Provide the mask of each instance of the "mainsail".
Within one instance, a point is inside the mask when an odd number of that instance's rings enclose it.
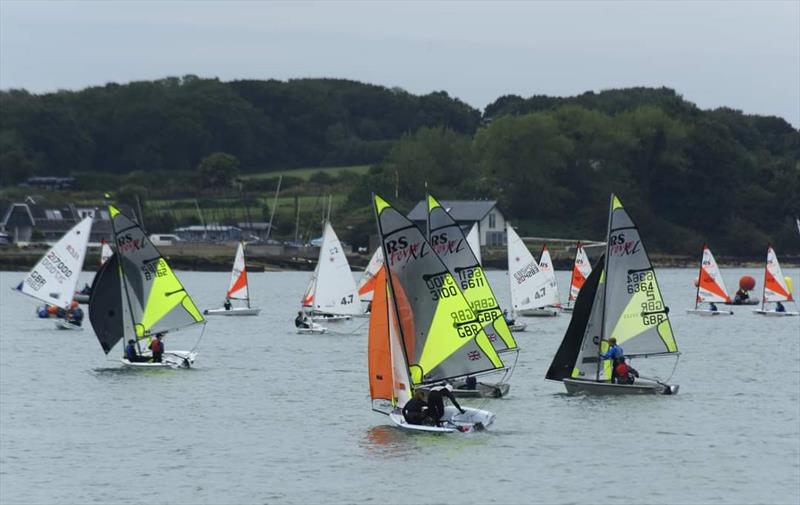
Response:
[[[654,270],[640,237],[638,228],[633,222],[617,197],[612,194],[604,269],[600,276],[590,313],[587,320],[580,350],[571,377],[593,380],[606,380],[610,378],[611,361],[599,359],[599,354],[607,350],[607,339],[614,337],[619,345],[624,345],[625,355],[630,357],[654,355],[674,354],[678,352],[668,315],[668,309],[664,304]]]
[[[507,228],[508,256],[508,271],[512,306],[514,311],[538,308],[558,304],[558,299],[554,295],[554,291],[550,286],[550,277],[542,271],[525,244],[509,224]]]
[[[21,292],[49,304],[65,309],[71,304],[80,273],[83,266],[92,224],[92,217],[86,217],[63,236],[37,263],[18,287]]]
[[[133,329],[127,303],[123,303],[122,292],[123,288],[120,275],[120,268],[117,255],[113,254],[99,269],[93,280],[89,302],[89,316],[91,324],[101,346],[107,355],[122,337],[126,340],[133,338]]]
[[[122,311],[125,322],[122,326],[130,328],[137,339],[149,338],[151,334],[170,331],[206,321],[169,265],[147,236],[142,228],[111,205],[112,228],[119,266],[118,270],[121,282],[112,275],[100,275],[96,286],[97,291],[91,294],[96,301],[102,293],[110,292],[116,284],[121,284],[121,307],[116,308],[115,313]],[[91,318],[93,326],[100,339],[94,318]],[[90,313],[95,312],[90,300]]]
[[[480,263],[465,239],[462,229],[434,197],[428,195],[428,241],[456,281],[458,286],[482,325],[486,334],[497,352],[516,349],[517,344],[505,321],[505,319]]]
[[[399,326],[413,385],[433,383],[503,368],[503,363],[483,330],[483,326],[458,287],[457,282],[416,226],[381,197],[374,195],[374,207],[394,306],[399,319]]]
[[[696,304],[703,302],[721,302],[730,303],[730,298],[720,271],[712,253],[706,244],[704,246],[698,281],[696,300]]]
[[[357,315],[362,313],[358,291],[346,257],[340,242],[329,222],[326,222],[317,266],[313,277],[304,297],[303,304],[312,308],[316,312],[340,315]]]
[[[482,265],[481,251],[480,246],[480,238],[478,228],[478,223],[476,222],[472,227],[466,237],[467,242],[475,257],[479,265]]]
[[[560,306],[560,299],[556,280],[555,273],[549,251],[546,244],[543,247],[539,262],[539,269],[548,276],[549,282],[547,289],[553,292],[549,295],[556,301],[551,305]]]
[[[768,246],[765,270],[763,298],[762,304],[769,302],[774,302],[793,301],[793,297],[787,285],[775,252],[771,245]]]
[[[576,253],[571,276],[569,298],[569,303],[574,303],[576,300],[581,289],[592,270],[588,257],[583,247],[579,241],[576,246]]]
[[[249,306],[249,300],[248,281],[247,274],[244,251],[244,243],[240,242],[238,246],[231,274],[231,278],[229,287],[227,291],[226,298],[230,299],[247,300]]]
[[[373,298],[373,292],[376,286],[376,278],[377,272],[383,267],[383,256],[381,248],[377,248],[370,260],[364,272],[358,285],[358,291],[361,301],[371,301]]]

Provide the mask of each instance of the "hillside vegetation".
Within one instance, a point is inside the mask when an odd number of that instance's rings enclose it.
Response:
[[[695,255],[704,241],[724,255],[762,255],[767,241],[786,251],[800,251],[800,240],[793,219],[800,211],[800,132],[780,118],[746,115],[732,109],[701,110],[671,89],[636,88],[611,90],[564,98],[503,96],[482,112],[442,92],[417,97],[401,90],[336,79],[223,82],[191,76],[41,95],[15,90],[0,92],[0,183],[12,185],[31,175],[76,175],[85,195],[116,188],[118,199],[144,199],[148,226],[166,228],[196,219],[185,200],[201,199],[209,208],[230,209],[236,203],[262,218],[266,215],[279,173],[284,175],[281,204],[276,217],[281,233],[291,237],[298,208],[309,229],[320,219],[322,194],[335,194],[333,218],[344,225],[342,235],[354,244],[365,245],[374,228],[369,195],[379,191],[405,210],[424,196],[426,188],[439,198],[494,198],[522,233],[603,239],[609,194],[615,191],[640,225],[651,250]],[[292,174],[293,168],[343,166],[337,171],[302,170]],[[243,214],[218,212],[220,221],[231,221]]]

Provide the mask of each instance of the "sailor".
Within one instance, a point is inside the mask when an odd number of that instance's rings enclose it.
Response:
[[[451,383],[447,382],[445,385],[433,387],[430,391],[427,398],[428,408],[428,415],[438,427],[441,423],[441,419],[445,412],[443,397],[447,397],[460,413],[464,414],[465,412],[460,406],[452,393],[453,387]]]
[[[713,312],[717,312],[718,310],[718,308],[714,302],[710,302],[710,310]]]
[[[148,360],[147,358],[139,356],[136,351],[135,342],[133,339],[130,339],[127,344],[125,348],[125,358],[130,362],[147,362]]]
[[[786,310],[782,303],[779,300],[776,305],[775,311],[779,313],[784,313]]]
[[[71,311],[68,315],[68,322],[77,326],[81,326],[84,317],[84,313],[80,307],[76,307],[75,309]]]
[[[153,361],[158,363],[162,362],[162,357],[164,350],[164,345],[162,339],[164,334],[160,332],[156,334],[155,339],[152,340],[150,344],[150,349],[152,352],[152,357]]]
[[[504,308],[503,312],[503,316],[505,321],[507,325],[514,325],[515,321],[515,319],[510,318],[508,314],[508,310]]]
[[[634,384],[635,380],[639,375],[638,371],[626,363],[623,358],[621,363],[618,364],[615,370],[615,374],[617,378],[617,383],[630,385]]]
[[[748,300],[749,298],[749,294],[747,290],[741,287],[740,288],[735,294],[734,301],[735,304],[741,304]]]
[[[295,319],[295,326],[298,328],[310,328],[307,318],[303,312],[304,311],[299,311],[297,316]]]
[[[403,416],[407,423],[417,425],[425,424],[429,418],[426,412],[428,405],[424,400],[424,395],[421,390],[416,390],[412,399],[408,400],[402,410]]]
[[[624,352],[621,346],[618,346],[616,338],[612,337],[607,340],[609,347],[606,353],[600,355],[600,360],[612,360],[612,371],[611,382],[616,383],[616,368],[621,362],[624,363]]]
[[[225,301],[223,305],[225,310],[228,311],[232,309],[232,305],[229,298],[226,297]]]

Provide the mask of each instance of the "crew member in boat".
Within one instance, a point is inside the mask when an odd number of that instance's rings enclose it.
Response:
[[[507,308],[506,310],[505,308],[503,311],[503,316],[506,323],[506,324],[510,326],[515,324],[515,319],[509,317]]]
[[[601,360],[612,360],[611,379],[612,384],[616,382],[616,369],[619,364],[624,362],[624,351],[621,346],[617,345],[617,339],[613,337],[607,340],[608,344],[608,350],[600,355]]]
[[[150,348],[152,355],[153,362],[162,362],[162,357],[164,350],[164,345],[162,340],[163,336],[163,333],[157,333],[155,337],[150,344]]]
[[[615,372],[617,379],[618,384],[632,385],[639,376],[639,372],[625,362],[624,357],[622,362],[617,365]]]
[[[445,412],[443,397],[448,398],[453,405],[458,409],[460,413],[464,414],[465,412],[458,403],[455,397],[452,393],[453,387],[451,383],[447,382],[444,386],[437,386],[432,388],[428,394],[427,400],[428,408],[428,415],[437,426],[441,425],[441,419]]]
[[[136,351],[135,341],[132,339],[130,339],[127,344],[125,348],[125,358],[130,362],[146,362],[150,360],[145,357],[139,356]]]
[[[67,320],[68,322],[77,326],[82,326],[82,322],[84,318],[84,313],[80,307],[75,307],[75,309],[71,310],[68,314]]]
[[[299,311],[297,316],[295,319],[295,324],[296,328],[306,328],[306,329],[311,327],[306,316],[303,312],[304,311]]]
[[[718,310],[718,308],[714,302],[710,302],[710,310],[713,312],[717,312]]]
[[[749,294],[747,290],[742,287],[740,287],[740,288],[735,294],[734,300],[734,304],[740,304],[746,302],[749,298]]]
[[[226,297],[225,301],[223,305],[223,306],[226,311],[228,311],[232,309],[232,305],[229,298]]]
[[[412,398],[408,400],[402,410],[404,418],[408,424],[421,425],[431,421],[427,413],[428,405],[425,401],[423,391],[417,390]]]
[[[783,313],[786,312],[785,306],[779,301],[778,301],[776,305],[775,311],[779,313]]]

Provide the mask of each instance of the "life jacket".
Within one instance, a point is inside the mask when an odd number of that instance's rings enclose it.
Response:
[[[615,370],[618,377],[626,377],[629,371],[629,367],[624,362],[617,365]]]
[[[155,339],[150,343],[150,348],[153,353],[162,352],[163,348],[162,344],[159,340]]]

